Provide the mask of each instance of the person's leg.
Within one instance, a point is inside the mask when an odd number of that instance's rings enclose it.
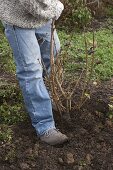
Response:
[[[51,23],[53,22],[49,21],[48,23],[43,26],[39,28],[37,28],[35,32],[37,39],[39,43],[41,54],[44,64],[49,74],[50,70],[50,52],[51,36]],[[56,57],[60,50],[60,43],[56,30],[54,32],[54,57]],[[45,71],[44,74],[45,76]]]
[[[13,26],[6,24],[5,25],[5,33],[8,40],[12,48],[14,55],[14,60],[15,58],[17,76],[23,93],[24,99],[26,106],[31,118],[32,122],[32,124],[35,128],[38,135],[42,135],[49,129],[55,128],[52,111],[51,102],[50,98],[47,91],[43,81],[42,74],[43,71],[41,63],[41,57],[40,50],[35,34],[35,29],[24,29]]]

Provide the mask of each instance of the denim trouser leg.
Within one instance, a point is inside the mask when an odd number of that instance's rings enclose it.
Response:
[[[44,56],[44,51],[46,57],[50,55],[45,49],[40,47],[37,41],[38,33],[37,29],[25,29],[5,24],[5,33],[8,40],[13,51],[16,65],[17,78],[18,78],[23,94],[24,99],[26,106],[31,118],[32,124],[35,128],[38,135],[41,135],[46,131],[51,128],[55,128],[55,125],[52,112],[51,100],[44,84],[42,76],[43,71],[41,63],[41,56],[45,57]],[[48,67],[50,66],[47,63]]]
[[[50,20],[47,24],[41,27],[37,28],[35,32],[37,39],[39,43],[41,55],[43,61],[49,75],[50,69],[50,48],[51,44],[50,46],[51,42],[51,22]],[[56,60],[56,57],[58,53],[60,50],[60,43],[56,30],[54,32],[54,56]],[[43,71],[43,75],[45,75],[45,71]]]

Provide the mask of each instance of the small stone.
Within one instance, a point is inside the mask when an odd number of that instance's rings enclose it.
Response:
[[[93,86],[94,84],[96,87],[97,83],[98,82],[93,82]]]
[[[58,158],[58,161],[61,165],[65,163],[64,162],[62,158]]]
[[[81,135],[82,133],[83,135],[88,133],[86,129],[82,128],[80,130]]]
[[[17,168],[13,165],[12,165],[9,167],[13,170],[15,170]]]
[[[70,133],[69,136],[71,138],[75,137],[74,136],[74,134]]]
[[[32,155],[33,154],[33,150],[30,148],[29,148],[24,152],[28,155]]]
[[[86,157],[87,164],[91,164],[92,155],[91,154],[87,154]]]
[[[83,170],[83,168],[84,167],[80,166],[79,165],[78,170]]]
[[[102,117],[102,113],[98,111],[95,111],[95,113],[99,118]]]
[[[36,143],[33,150],[34,154],[34,155],[38,157],[39,155],[39,144]]]
[[[32,168],[35,168],[36,166],[36,162],[34,163],[33,161],[31,164]]]
[[[73,170],[78,170],[78,165],[74,165],[73,168]]]
[[[74,157],[72,153],[67,153],[67,163],[69,164],[73,164],[75,162]]]
[[[100,128],[96,125],[94,129],[95,132],[100,133]]]
[[[113,127],[113,125],[112,121],[108,120],[106,120],[106,125],[111,128]]]
[[[23,162],[23,163],[20,164],[20,168],[23,170],[28,170],[30,168],[28,164]]]

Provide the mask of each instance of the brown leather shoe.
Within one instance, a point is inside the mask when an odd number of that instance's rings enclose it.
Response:
[[[58,129],[51,129],[47,131],[44,135],[40,136],[41,141],[42,141],[50,145],[59,145],[64,143],[68,141],[68,137],[60,132]]]

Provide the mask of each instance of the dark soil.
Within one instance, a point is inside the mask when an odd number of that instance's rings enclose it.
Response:
[[[29,119],[26,121],[19,123],[10,127],[13,132],[13,140],[10,142],[6,142],[2,143],[0,140],[0,170],[113,170],[113,119],[108,117],[111,112],[113,115],[113,110],[110,112],[108,104],[113,104],[113,80],[100,83],[96,86],[90,86],[92,92],[91,97],[83,106],[80,110],[76,109],[70,113],[71,117],[71,123],[65,120],[61,121],[57,112],[54,112],[55,122],[56,120],[56,126],[64,133],[68,136],[70,140],[67,144],[57,147],[50,146],[44,143],[42,143],[36,135],[35,131],[31,125],[31,123]],[[15,77],[11,76],[11,75],[4,72],[0,72],[0,80],[8,82],[15,83]],[[77,103],[77,100],[80,93],[80,88],[78,88],[75,97],[75,103]],[[96,29],[101,28],[101,23],[98,22],[96,25]],[[91,26],[95,25],[95,21]],[[112,96],[112,101],[110,100]]]
[[[71,114],[71,124],[65,121],[64,120],[62,125],[61,122],[58,118],[58,113],[54,113],[57,127],[64,133],[69,137],[70,141],[62,146],[56,147],[50,146],[41,142],[38,138],[31,124],[30,120],[14,125],[11,127],[13,131],[13,141],[8,143],[1,143],[0,148],[0,170],[61,170],[113,170],[113,120],[108,118],[109,109],[108,104],[110,103],[110,99],[113,95],[113,80],[106,82],[102,83],[93,88],[93,92],[91,96],[91,99],[87,101],[81,109],[82,110],[74,110]]]

